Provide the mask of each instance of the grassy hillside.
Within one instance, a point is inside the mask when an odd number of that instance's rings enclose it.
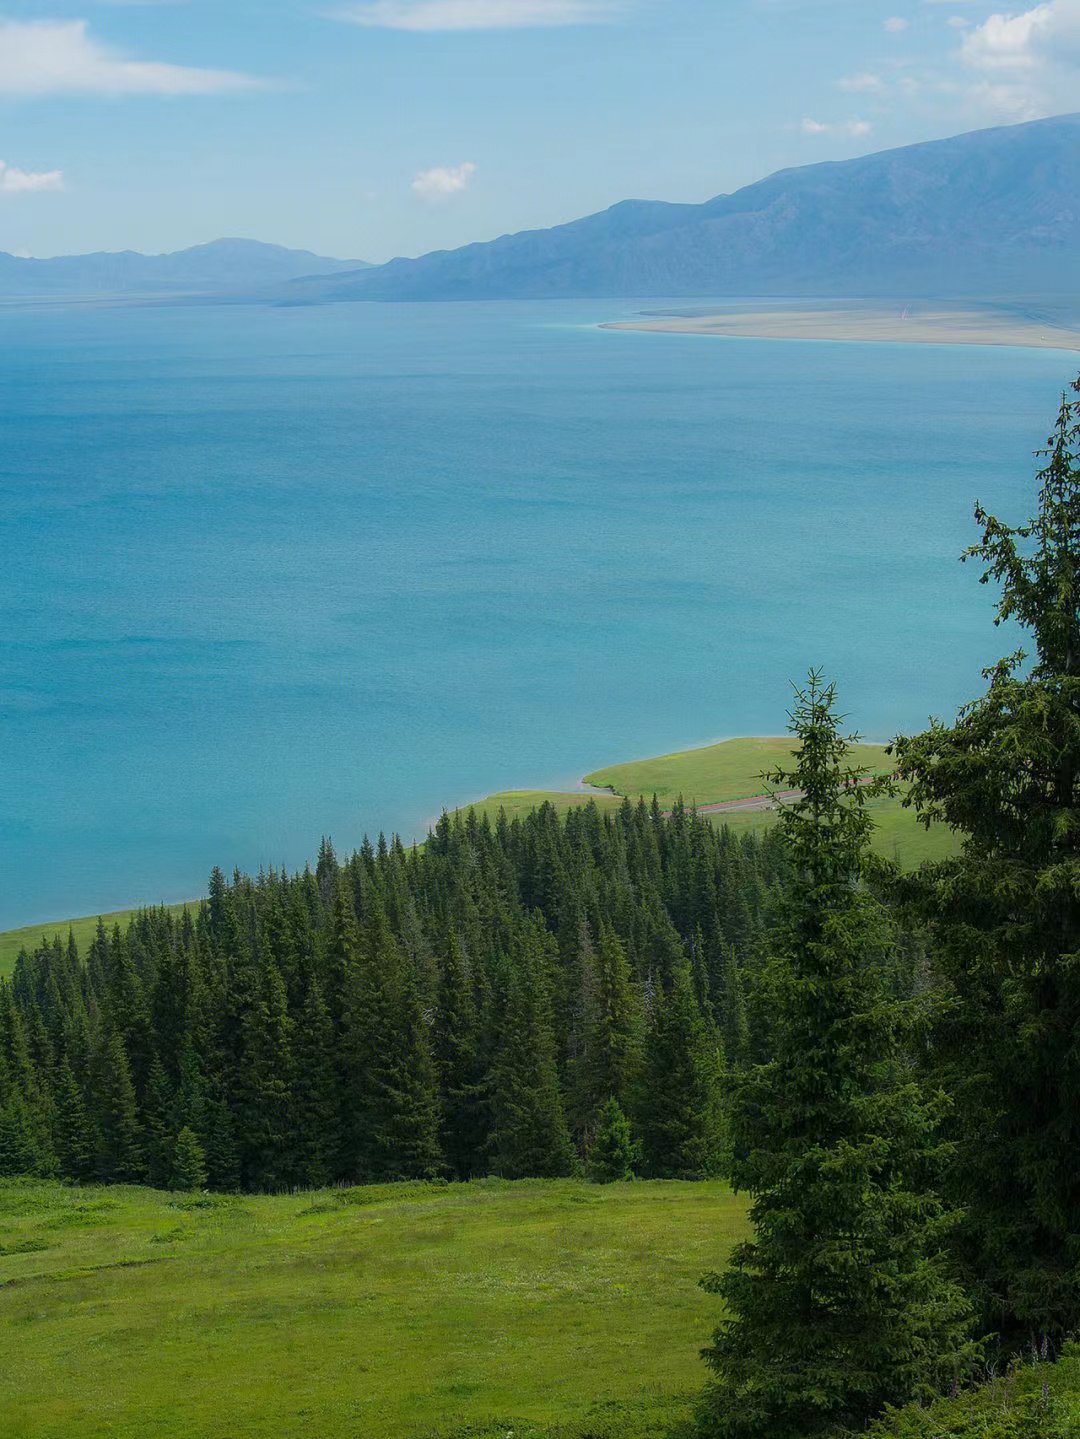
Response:
[[[4,1439],[146,1439],[239,1439],[277,1434],[325,1439],[484,1439],[652,1435],[704,1379],[697,1353],[716,1317],[716,1303],[696,1287],[703,1271],[720,1266],[745,1227],[743,1206],[722,1183],[640,1183],[601,1187],[570,1181],[489,1182],[458,1186],[403,1185],[270,1197],[176,1196],[134,1188],[72,1188],[29,1181],[0,1181],[0,1410]]]
[[[73,932],[81,953],[85,953],[85,949],[93,938],[98,922],[98,915],[92,915],[69,920],[54,921],[0,933],[0,976],[8,974],[13,970],[19,952],[24,948],[31,950],[43,941],[51,940],[58,934],[66,944],[69,930]],[[125,928],[131,917],[138,913],[138,909],[126,909],[100,915],[109,930],[115,923]],[[167,907],[179,914],[187,906],[183,903]]]

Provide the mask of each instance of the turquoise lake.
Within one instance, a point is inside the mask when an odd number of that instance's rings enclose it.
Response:
[[[604,331],[594,325],[648,308],[640,302],[7,310],[1,316],[0,927],[201,893],[210,866],[302,865],[328,832],[341,852],[381,829],[419,837],[439,810],[502,788],[569,786],[591,767],[729,736],[782,730],[792,682],[816,664],[837,680],[852,724],[874,739],[949,713],[980,690],[980,669],[1016,642],[992,628],[992,595],[956,557],[974,537],[974,499],[1017,521],[1032,508],[1034,460],[1078,357],[1055,351],[733,340]]]

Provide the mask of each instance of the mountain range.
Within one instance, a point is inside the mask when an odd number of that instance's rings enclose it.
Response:
[[[0,297],[190,295],[299,304],[346,300],[386,301],[636,297],[879,297],[1028,300],[1080,313],[1080,113],[894,149],[855,159],[784,170],[758,182],[698,205],[632,200],[571,223],[374,266],[243,240],[221,240],[168,255],[102,254],[35,260],[0,254]]]
[[[299,280],[285,288],[295,302],[326,300],[424,300],[662,296],[1035,297],[1074,301],[1080,294],[1080,115],[1070,115],[905,147],[851,160],[790,169],[699,205],[630,201],[572,223],[410,259],[399,259],[358,274]]]
[[[96,253],[45,259],[27,258],[0,252],[0,297],[21,298],[235,294],[280,284],[299,276],[318,277],[342,270],[354,274],[363,269],[365,262],[326,258],[313,253],[245,239],[224,239],[171,253],[150,256],[132,251]]]

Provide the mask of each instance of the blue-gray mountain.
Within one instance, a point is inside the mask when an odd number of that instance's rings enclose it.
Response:
[[[242,292],[284,282],[299,276],[318,276],[344,270],[355,274],[364,262],[325,258],[311,252],[243,239],[223,239],[165,255],[146,255],[135,252],[101,253],[45,259],[24,258],[0,252],[0,296],[32,298],[120,295],[199,295]]]
[[[287,287],[294,302],[336,299],[409,300],[741,295],[1030,298],[1067,304],[1080,294],[1080,114],[973,133],[846,161],[786,170],[736,192],[698,205],[629,201],[577,222],[411,259],[397,259],[362,273],[298,281]]]

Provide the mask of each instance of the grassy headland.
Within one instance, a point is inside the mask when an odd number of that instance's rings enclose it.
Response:
[[[33,1181],[0,1181],[0,1330],[4,1335],[0,1401],[5,1439],[145,1439],[218,1439],[277,1434],[336,1439],[419,1439],[558,1436],[642,1436],[660,1431],[701,1384],[699,1349],[718,1313],[716,1303],[696,1286],[702,1272],[722,1265],[746,1229],[743,1204],[722,1183],[640,1182],[600,1187],[573,1181],[384,1186],[265,1197],[184,1196],[133,1187],[79,1188]]]
[[[584,783],[609,793],[527,791],[494,795],[477,804],[461,807],[495,818],[502,807],[510,818],[549,801],[560,813],[593,800],[604,810],[620,804],[623,798],[652,800],[654,793],[663,807],[668,808],[680,797],[701,807],[760,796],[768,789],[760,776],[778,766],[791,767],[791,739],[783,737],[753,737],[727,740],[717,744],[607,767],[585,776]],[[957,838],[941,825],[926,830],[897,797],[867,801],[875,820],[873,849],[907,869],[957,852]],[[712,823],[738,830],[763,830],[776,822],[777,810],[769,808],[742,810],[724,810],[707,814]],[[884,745],[863,743],[852,748],[852,764],[864,766],[870,773],[888,773],[893,766]]]

